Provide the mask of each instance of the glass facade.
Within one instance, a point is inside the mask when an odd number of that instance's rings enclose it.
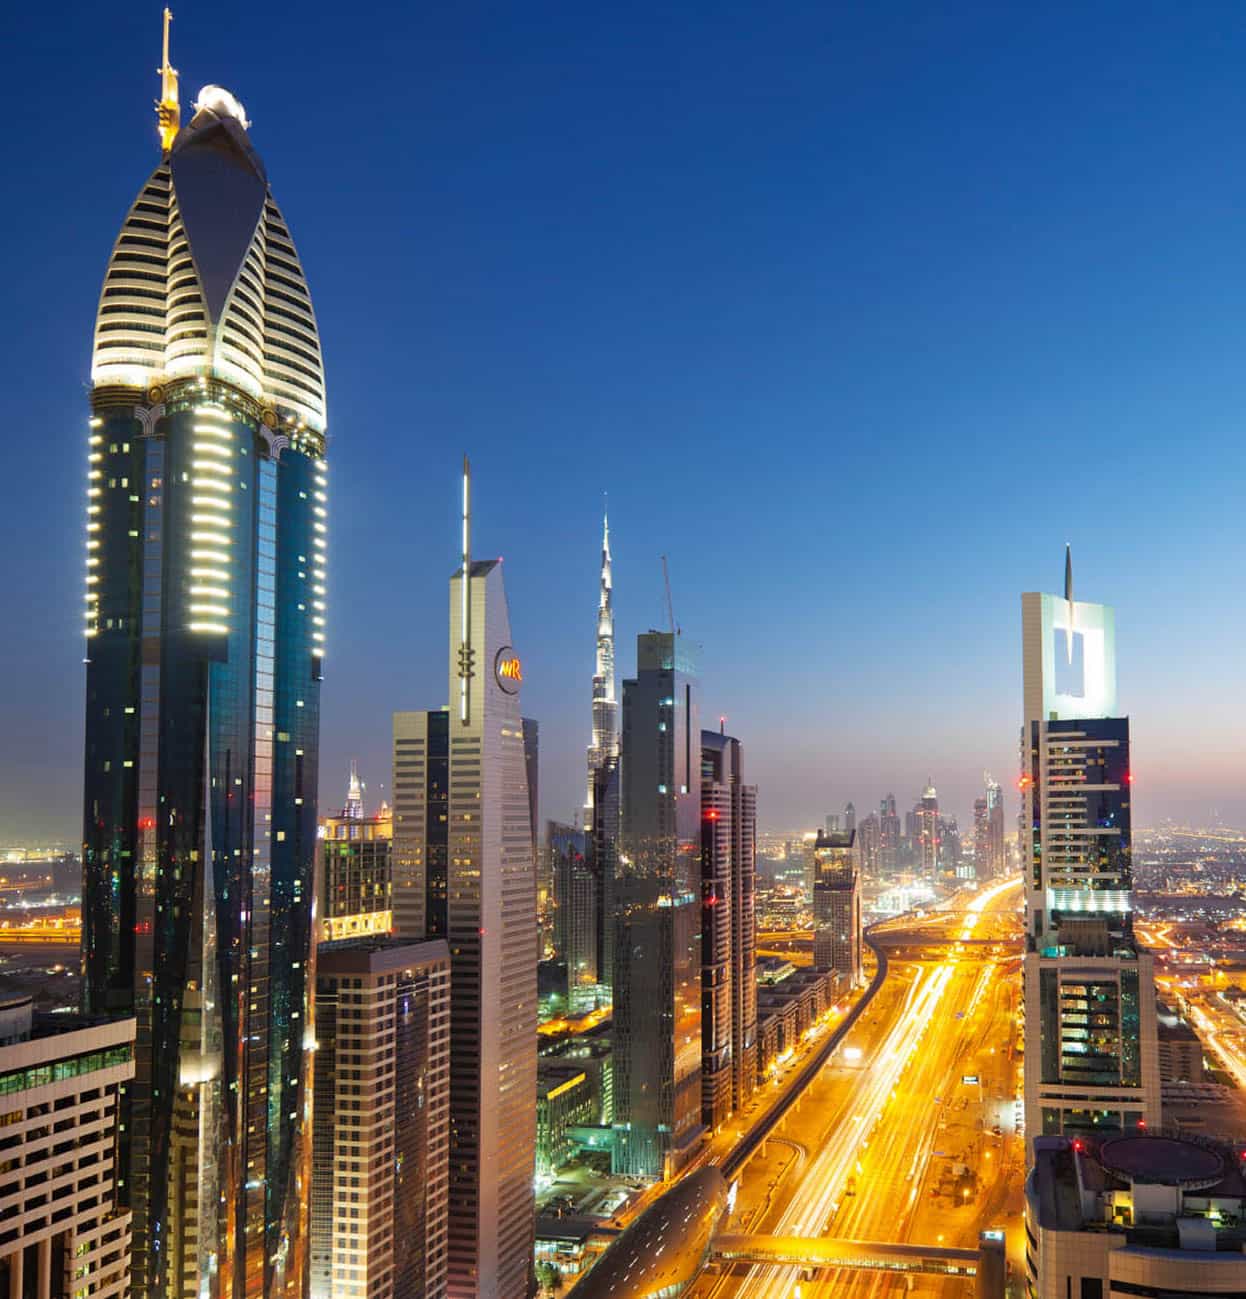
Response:
[[[110,255],[96,320],[88,446],[82,995],[87,1012],[136,1016],[135,1076],[122,1095],[119,1199],[133,1216],[133,1290],[136,1296],[299,1295],[305,1283],[310,966],[327,545],[324,384],[316,321],[297,252],[251,143],[242,105],[221,90],[201,96],[191,122],[164,135],[164,154],[132,205]]]
[[[619,1173],[668,1178],[687,1162],[701,1134],[701,795],[700,730],[687,650],[672,634],[652,632],[638,637],[638,678],[624,682],[621,773],[621,845],[614,887],[614,922],[615,1130],[614,1167]]]
[[[145,1250],[151,1268],[139,1286],[158,1294],[191,1266],[167,1228],[172,1200],[222,1199],[224,1216],[214,1231],[200,1227],[193,1268],[233,1266],[239,1294],[265,1272],[265,1257],[283,1258],[298,1230],[295,1195],[304,1089],[321,660],[313,634],[317,501],[325,499],[325,469],[311,443],[274,450],[248,406],[223,385],[194,384],[142,419],[134,408],[103,407],[92,445],[102,448],[101,539],[96,622],[87,668],[83,938],[84,1004],[89,1013],[135,1013],[138,1023],[136,1074],[124,1097],[122,1200],[134,1209],[136,1254]],[[192,1172],[169,1163],[175,1110],[181,1103],[211,1140]]]

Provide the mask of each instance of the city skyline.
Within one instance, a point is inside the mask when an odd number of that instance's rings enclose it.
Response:
[[[1238,727],[1216,700],[1232,696],[1241,613],[1222,610],[1215,581],[1189,575],[1197,555],[1239,569],[1246,542],[1219,536],[1219,486],[1244,465],[1231,431],[1246,397],[1235,361],[1245,339],[1229,286],[1246,275],[1234,238],[1243,182],[1213,146],[1234,119],[1244,19],[1225,7],[1214,46],[1190,16],[1152,16],[1111,38],[1124,73],[1097,66],[1107,18],[1082,16],[1083,46],[1061,52],[1063,103],[1033,97],[1061,20],[1031,15],[1024,32],[1004,31],[975,9],[914,29],[897,15],[826,20],[798,6],[767,32],[748,15],[682,16],[669,44],[643,42],[649,19],[582,15],[559,32],[560,5],[484,23],[468,14],[396,22],[423,75],[414,90],[384,62],[407,57],[354,33],[330,42],[327,10],[250,16],[274,37],[290,28],[309,84],[368,83],[371,119],[399,125],[364,129],[333,95],[300,101],[301,131],[279,129],[289,107],[264,71],[264,42],[240,42],[241,7],[178,12],[172,39],[187,93],[218,80],[246,101],[258,147],[280,179],[326,325],[330,412],[350,410],[349,453],[333,486],[344,517],[370,519],[335,536],[322,762],[332,790],[356,755],[372,796],[386,796],[389,711],[429,702],[402,697],[408,681],[437,678],[441,639],[421,618],[452,563],[454,479],[463,446],[483,468],[481,554],[506,554],[516,637],[526,646],[526,708],[543,723],[542,815],[569,819],[581,801],[586,723],[581,674],[592,649],[602,490],[609,491],[620,675],[628,674],[634,634],[666,623],[659,554],[669,555],[679,624],[700,645],[706,717],[746,735],[765,828],[817,823],[826,808],[870,807],[889,789],[904,808],[930,775],[964,831],[984,765],[1001,778],[1014,817],[1017,671],[1009,637],[1019,588],[1071,540],[1083,588],[1110,591],[1133,647],[1122,695],[1153,701],[1135,737],[1138,818],[1246,822]],[[14,502],[16,534],[75,541],[14,548],[3,562],[14,605],[37,612],[10,650],[0,823],[8,837],[75,839],[79,811],[81,398],[99,270],[139,175],[158,153],[150,113],[153,9],[105,15],[72,6],[56,59],[76,93],[66,97],[39,73],[49,37],[22,14],[14,38],[34,55],[15,71],[14,91],[37,110],[20,146],[29,185],[70,189],[72,200],[3,252],[15,309],[8,353],[31,358],[14,377],[15,418],[48,436],[7,439],[2,462],[11,480],[41,485]],[[1039,529],[1017,529],[1015,498],[1040,446],[1054,476],[1074,473],[1103,436],[1129,446],[1120,483],[1141,526],[1098,536],[1056,510]],[[734,515],[740,563],[728,577],[701,566],[696,513],[651,526],[652,451],[678,432],[702,467],[704,500]],[[384,257],[399,257],[399,289],[361,295],[356,284],[385,266],[379,251],[337,256],[357,195],[325,188],[322,154],[348,142]],[[407,374],[412,345],[425,353],[401,416],[409,445],[389,461],[388,373]],[[381,598],[392,602],[401,652],[346,640]],[[939,63],[959,42],[1022,75],[1012,90],[988,67],[945,101],[965,62]],[[638,82],[661,90],[625,125],[609,106]],[[742,106],[727,103],[743,58],[756,47],[757,92]],[[1174,677],[1164,641],[1174,623],[1188,628],[1187,671]],[[874,218],[917,192],[922,229]],[[1068,183],[1029,212],[1035,181],[1063,164]],[[92,149],[83,104],[108,117],[111,149]],[[488,194],[514,199],[504,233],[483,217]],[[774,629],[782,627],[824,653],[780,652]],[[801,699],[802,728],[775,723],[783,698]],[[709,107],[728,112],[708,146],[697,146]],[[854,483],[840,511],[819,508],[826,488]],[[393,162],[392,138],[414,130],[413,160]],[[412,480],[433,508],[413,514],[401,498]],[[1127,129],[1101,111],[1110,94],[1136,122]],[[687,259],[703,229],[707,210],[717,222],[704,253]],[[802,569],[812,556],[820,595],[811,603]],[[1077,139],[1078,113],[1095,115],[1093,139]],[[621,175],[591,160],[603,140]],[[1016,124],[1008,132],[986,125],[986,107]],[[797,193],[758,199],[787,175]],[[875,53],[868,70],[846,66],[862,47]],[[1182,143],[1193,130],[1214,143],[1192,153]],[[696,47],[720,57],[691,64],[680,51]],[[400,234],[421,229],[414,254]],[[1156,193],[1153,169],[1174,177]]]

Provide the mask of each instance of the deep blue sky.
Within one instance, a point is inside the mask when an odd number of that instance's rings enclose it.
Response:
[[[703,713],[744,737],[765,826],[805,825],[851,797],[861,810],[889,789],[910,804],[928,772],[963,820],[984,765],[1012,784],[1020,706],[1019,591],[1058,588],[1065,539],[1074,544],[1078,596],[1117,605],[1122,701],[1134,719],[1138,812],[1246,822],[1242,670],[1246,375],[1246,5],[1229,4],[635,4],[373,5],[214,2],[177,4],[173,47],[186,101],[208,80],[237,92],[304,261],[320,320],[330,396],[332,569],[321,801],[339,802],[351,754],[376,793],[388,779],[390,710],[440,704],[446,695],[446,579],[455,561],[456,474],[464,448],[476,464],[478,552],[504,554],[515,641],[526,659],[525,709],[543,723],[543,810],[568,815],[582,797],[602,490],[611,495],[621,676],[634,664],[634,633],[662,620],[661,552],[669,553],[679,623],[703,648]],[[151,102],[158,91],[159,5],[11,6],[5,20],[0,344],[6,410],[0,457],[9,510],[0,568],[7,618],[0,702],[0,842],[27,834],[79,835],[83,450],[91,326],[105,261],[126,208],[157,158]]]

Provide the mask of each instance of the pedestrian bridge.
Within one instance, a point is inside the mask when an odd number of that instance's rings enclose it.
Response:
[[[790,1265],[816,1270],[840,1268],[884,1272],[971,1277],[977,1275],[980,1250],[909,1244],[857,1241],[824,1237],[813,1238],[793,1236],[720,1234],[714,1239],[710,1248],[710,1258],[726,1266],[736,1263]]]

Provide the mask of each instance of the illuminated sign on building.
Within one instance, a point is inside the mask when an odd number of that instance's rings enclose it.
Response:
[[[499,650],[495,660],[495,677],[500,688],[508,694],[516,694],[523,680],[522,662],[511,646],[504,646]]]

